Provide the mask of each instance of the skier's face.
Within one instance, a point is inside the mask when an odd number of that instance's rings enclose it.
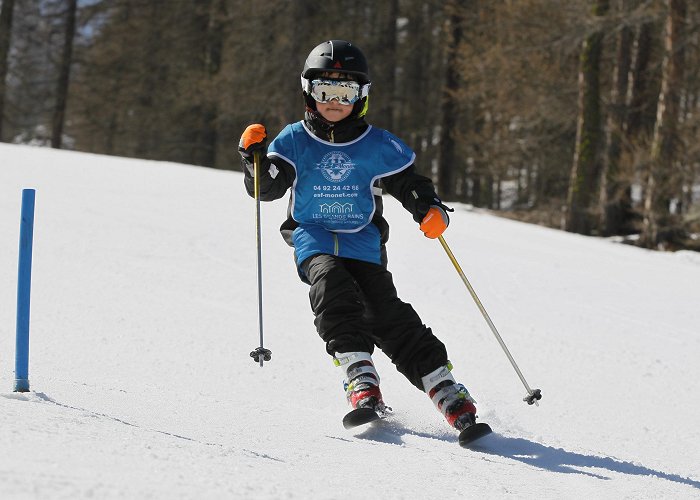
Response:
[[[317,110],[322,117],[330,122],[338,122],[349,116],[353,109],[353,104],[346,104],[348,105],[340,104],[337,100],[333,100],[327,103],[321,103],[317,102],[316,105]],[[348,77],[344,75],[338,72],[325,72],[321,74],[321,78],[336,79],[342,79],[345,76],[346,80]]]
[[[349,116],[354,108],[352,104],[345,105],[340,103],[336,100],[333,100],[327,103],[316,103],[317,110],[322,117],[330,122],[338,122]]]

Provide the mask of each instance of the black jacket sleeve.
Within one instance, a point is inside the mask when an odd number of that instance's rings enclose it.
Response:
[[[417,222],[421,222],[429,210],[431,205],[435,205],[441,203],[435,191],[432,181],[428,178],[416,173],[414,164],[396,174],[383,178],[382,181],[387,192],[400,201],[405,208],[413,215],[413,219]]]
[[[296,177],[296,173],[293,167],[282,159],[276,157],[272,160],[266,156],[261,156],[260,175],[260,197],[261,201],[272,201],[281,198],[292,185]],[[254,198],[254,182],[253,173],[254,169],[252,161],[242,157],[242,163],[244,174],[244,183],[247,193]]]

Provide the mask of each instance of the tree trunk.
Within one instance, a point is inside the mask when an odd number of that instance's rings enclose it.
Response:
[[[66,20],[63,50],[59,70],[59,75],[56,93],[56,101],[52,121],[52,128],[51,147],[60,149],[62,145],[62,138],[64,125],[71,65],[72,61],[73,43],[75,32],[77,4],[77,0],[67,0]]]
[[[449,200],[455,197],[455,190],[456,144],[455,135],[458,118],[458,99],[456,94],[459,88],[458,49],[462,36],[462,23],[460,13],[460,1],[451,0],[445,7],[447,15],[445,25],[445,31],[447,40],[446,47],[447,58],[445,70],[445,77],[441,108],[442,118],[441,122],[439,143],[438,194],[444,200]]]
[[[657,246],[661,241],[671,241],[676,237],[673,233],[679,229],[678,222],[669,209],[672,198],[682,199],[682,194],[678,188],[680,173],[676,164],[680,147],[678,135],[678,124],[684,72],[684,27],[687,9],[685,0],[666,0],[668,10],[664,38],[665,50],[662,73],[662,83],[657,110],[657,118],[652,145],[650,165],[647,170],[644,206],[644,219],[641,240],[641,244],[650,248]]]
[[[0,12],[0,143],[2,140],[2,132],[4,113],[4,107],[6,91],[6,81],[9,63],[8,65],[10,43],[12,28],[12,22],[14,7],[14,0],[3,0]]]
[[[228,17],[225,0],[215,0],[210,4],[207,14],[207,30],[205,44],[205,55],[204,74],[205,86],[210,90],[203,98],[202,122],[199,143],[200,154],[198,154],[196,164],[199,164],[212,167],[216,166],[217,154],[217,144],[219,137],[218,129],[219,107],[215,97],[214,82],[221,69],[224,43],[224,30]]]
[[[627,117],[627,94],[631,64],[631,52],[633,37],[632,29],[628,26],[623,26],[618,35],[616,61],[610,99],[610,107],[606,127],[606,150],[603,159],[603,170],[601,176],[600,199],[598,211],[599,220],[598,224],[604,235],[620,234],[628,226],[631,212],[630,185],[630,178],[622,179],[620,173],[620,159],[622,151],[622,135]],[[622,0],[621,11],[623,15],[629,12],[629,0]]]
[[[395,126],[406,132],[406,142],[419,156],[417,167],[423,169],[421,173],[432,177],[433,149],[432,133],[436,127],[437,113],[429,113],[433,109],[431,100],[436,93],[430,92],[431,86],[442,79],[433,72],[435,62],[432,53],[434,42],[431,31],[433,11],[432,6],[414,0],[406,9],[407,26],[403,28],[403,35],[410,33],[406,38],[404,52],[409,55],[403,69],[403,78],[397,81],[399,92]]]
[[[649,112],[650,90],[650,63],[653,45],[653,23],[647,22],[640,26],[637,35],[634,50],[634,62],[632,66],[631,75],[632,80],[629,87],[628,98],[628,116],[626,126],[626,135],[631,137],[641,132],[652,133],[655,116]]]
[[[140,84],[134,91],[136,95],[138,112],[144,116],[131,124],[136,126],[134,131],[138,131],[133,147],[135,156],[142,158],[156,158],[158,154],[163,154],[167,157],[169,153],[164,153],[164,149],[157,147],[161,130],[160,117],[158,111],[157,93],[158,86],[166,84],[166,79],[163,74],[165,65],[165,53],[163,40],[164,36],[162,20],[166,15],[163,11],[164,2],[155,1],[143,5],[148,7],[148,11],[145,13],[149,28],[144,42],[142,64],[140,79]],[[183,156],[181,161],[189,161],[191,158]],[[184,59],[183,55],[179,56]]]
[[[602,129],[600,91],[600,66],[603,42],[603,33],[599,30],[587,37],[584,42],[580,58],[579,81],[579,103],[575,153],[570,180],[568,197],[567,230],[573,232],[590,235],[592,229],[591,212],[592,204],[596,197],[600,174],[602,169],[601,160]],[[599,18],[607,13],[609,5],[608,0],[596,0],[594,15]]]
[[[399,15],[399,4],[398,0],[391,0],[387,2],[386,25],[386,29],[381,30],[379,37],[380,49],[383,56],[383,60],[387,62],[386,68],[383,72],[385,75],[383,82],[388,92],[384,93],[384,98],[379,108],[379,113],[387,130],[394,130],[395,126],[395,118],[398,118],[396,94],[395,90],[396,86],[396,65],[392,62],[397,60],[397,19]]]

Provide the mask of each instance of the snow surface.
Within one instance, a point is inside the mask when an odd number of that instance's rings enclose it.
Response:
[[[496,430],[477,451],[463,450],[427,397],[411,386],[380,352],[375,356],[386,401],[396,413],[376,428],[352,433],[341,428],[341,418],[347,409],[340,378],[314,328],[305,285],[298,280],[290,251],[276,231],[286,211],[286,199],[262,206],[265,295],[265,342],[274,358],[261,369],[248,355],[258,344],[254,203],[244,192],[241,174],[188,166],[0,144],[0,498],[346,498],[352,496],[383,498],[700,498],[700,256],[694,252],[659,253],[511,221],[458,206],[445,237],[532,387],[541,388],[544,396],[539,407],[524,404],[525,391],[438,242],[424,238],[407,212],[394,200],[386,199],[386,215],[393,227],[388,254],[398,290],[447,345],[457,379],[466,384],[479,403],[480,418]],[[16,283],[21,188],[37,188],[31,323],[30,394],[13,393]]]

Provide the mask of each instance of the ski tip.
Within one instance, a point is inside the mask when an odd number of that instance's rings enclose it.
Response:
[[[493,432],[488,424],[481,422],[482,423],[477,423],[468,427],[462,431],[459,436],[459,445],[465,448],[469,448],[471,444],[485,436]]]
[[[379,419],[380,417],[376,411],[370,408],[358,408],[348,413],[343,419],[343,425],[345,429],[351,429],[358,426],[366,424]]]

